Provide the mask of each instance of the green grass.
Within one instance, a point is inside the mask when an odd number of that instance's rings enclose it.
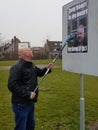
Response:
[[[40,87],[39,91],[39,95],[38,102],[35,104],[36,130],[79,130],[80,128],[80,75],[78,74],[67,72],[62,71],[61,66],[61,60],[57,60],[57,61],[53,70],[52,73],[48,74],[45,78]],[[1,90],[0,97],[0,130],[13,130],[14,126],[14,116],[11,107],[11,103],[10,101],[11,95],[7,88],[7,82],[8,78],[9,70],[0,70],[0,92]],[[84,87],[85,107],[85,123],[86,127],[87,125],[92,123],[98,121],[98,77],[90,76],[86,76],[85,74],[84,79]],[[0,61],[0,66],[7,66],[11,65],[15,63],[15,61],[2,61],[1,63]],[[47,60],[35,60],[33,61],[37,64],[47,64],[51,61]],[[88,130],[87,127],[86,130]]]

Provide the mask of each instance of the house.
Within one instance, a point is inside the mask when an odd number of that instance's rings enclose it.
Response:
[[[33,47],[31,48],[34,56],[33,59],[42,59],[42,53],[43,47]]]
[[[50,58],[48,59],[53,58],[59,53],[59,51],[62,45],[62,42],[60,41],[54,41],[46,40],[46,42],[43,47],[33,47],[32,50],[34,55],[34,59],[41,59]],[[60,56],[58,57],[61,57],[61,53]]]
[[[62,41],[51,41],[47,40],[45,46],[44,46],[46,50],[48,53],[49,58],[53,58],[58,54],[60,49],[62,45]],[[61,53],[60,56],[61,58]]]
[[[13,39],[12,39],[10,43],[4,43],[6,44],[1,47],[0,48],[0,59],[3,59],[1,58],[6,59],[17,59],[18,57],[18,48],[20,43],[26,44],[25,43],[27,44],[28,43],[29,46],[29,42],[22,42],[21,42],[15,35]]]

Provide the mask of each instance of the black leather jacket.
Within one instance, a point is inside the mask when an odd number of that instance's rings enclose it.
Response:
[[[8,88],[12,93],[12,103],[17,104],[15,103],[20,104],[24,104],[32,102],[36,102],[37,100],[38,94],[38,90],[36,91],[36,95],[34,99],[32,100],[30,100],[30,92],[34,90],[37,85],[37,77],[39,76],[43,76],[45,73],[47,69],[48,68],[45,68],[41,69],[35,66],[32,62],[28,62],[21,59],[19,59],[19,60],[16,64],[11,67],[8,81]]]

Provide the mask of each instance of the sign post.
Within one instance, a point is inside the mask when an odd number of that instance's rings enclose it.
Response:
[[[80,74],[80,130],[85,130],[85,112],[84,107],[85,109],[84,104],[85,104],[84,101],[84,75],[82,74]]]

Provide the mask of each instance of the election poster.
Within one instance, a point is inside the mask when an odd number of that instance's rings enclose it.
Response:
[[[68,8],[67,13],[68,28],[67,29],[68,34],[72,34],[74,35],[74,39],[69,42],[67,48],[67,52],[70,53],[87,53],[88,51],[88,0],[86,0],[84,1],[79,3],[72,6]]]

